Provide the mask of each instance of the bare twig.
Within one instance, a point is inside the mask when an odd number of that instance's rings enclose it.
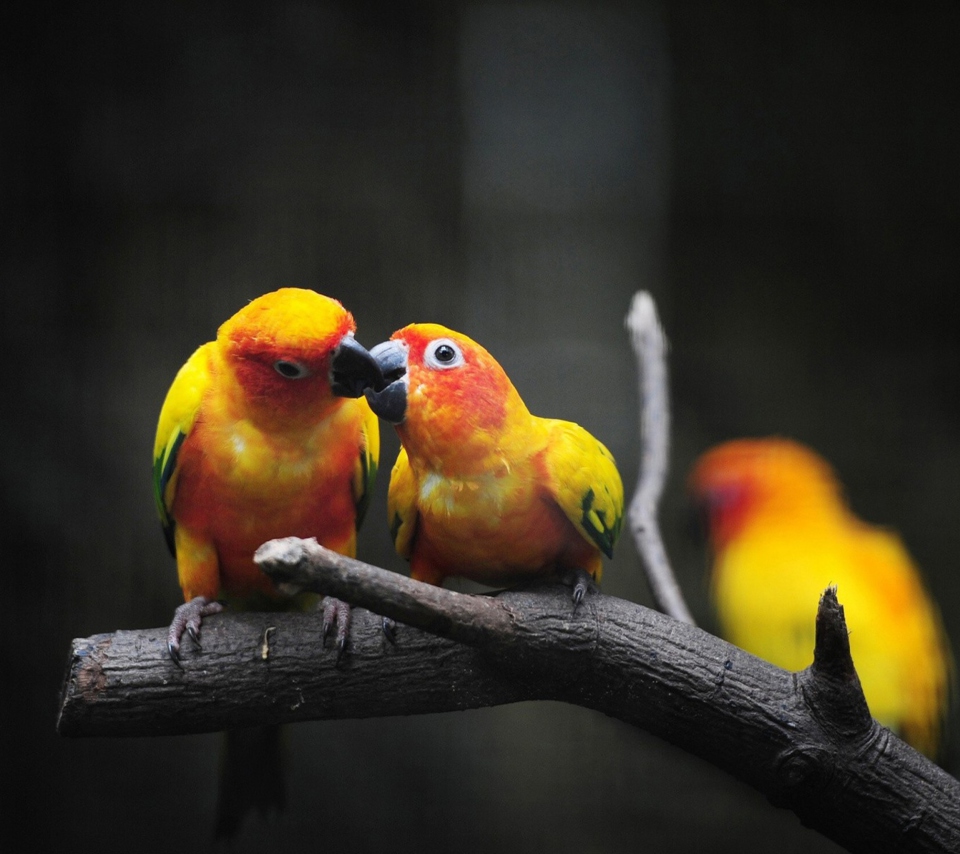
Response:
[[[666,360],[666,338],[658,318],[654,301],[649,293],[641,290],[634,295],[626,320],[638,366],[640,389],[640,432],[641,442],[640,469],[636,491],[630,505],[629,516],[632,532],[647,571],[653,597],[658,608],[673,618],[691,624],[695,622],[687,606],[666,554],[657,519],[658,507],[668,471],[670,418]]]
[[[316,540],[288,537],[267,542],[257,550],[253,559],[274,578],[275,583],[292,594],[309,589],[316,579],[315,566],[319,563],[326,568],[336,570],[335,585],[340,592],[326,591],[329,595],[372,610],[412,626],[465,643],[476,643],[487,637],[503,636],[510,622],[496,599],[461,594],[431,585],[424,585],[398,574],[351,559],[319,545]],[[381,610],[385,602],[389,610]]]

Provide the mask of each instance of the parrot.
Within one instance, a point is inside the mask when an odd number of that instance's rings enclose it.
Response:
[[[687,485],[694,501],[704,514],[710,550],[709,588],[722,636],[732,643],[783,668],[798,671],[811,664],[815,639],[815,619],[820,595],[830,585],[835,585],[846,616],[852,657],[872,716],[932,760],[943,756],[945,722],[955,679],[954,663],[938,610],[899,535],[861,520],[851,511],[832,466],[814,450],[790,438],[738,438],[708,449],[692,466]]]
[[[202,619],[223,609],[222,599],[242,611],[308,607],[310,596],[285,597],[253,561],[253,553],[264,541],[285,536],[315,537],[322,544],[348,556],[355,556],[357,532],[365,513],[379,462],[379,422],[361,393],[366,385],[377,386],[377,365],[355,338],[354,317],[335,299],[301,288],[282,288],[252,300],[219,327],[215,340],[199,346],[177,373],[160,411],[154,447],[153,477],[154,497],[166,541],[175,559],[184,601],[176,610],[168,632],[167,649],[175,664],[180,662],[182,636],[186,632],[198,647]],[[245,757],[255,749],[263,758],[278,755],[277,727],[228,732],[218,835],[232,835],[249,804],[241,804],[233,815],[226,801],[243,787],[229,767],[250,764],[248,775],[268,776]],[[350,607],[336,599],[323,599],[322,638],[335,627],[339,659],[347,641]],[[261,808],[282,805],[282,792],[249,795],[248,800],[268,800]],[[230,747],[243,738],[243,748]]]
[[[396,552],[410,562],[410,578],[439,586],[449,577],[460,577],[489,586],[507,585],[540,577],[558,576],[572,585],[574,610],[602,578],[602,555],[611,556],[622,526],[624,489],[613,456],[601,442],[576,423],[532,415],[501,366],[488,351],[467,336],[434,323],[409,324],[369,351],[382,375],[383,388],[368,387],[365,393],[373,411],[396,429],[401,447],[388,486],[387,515]]]

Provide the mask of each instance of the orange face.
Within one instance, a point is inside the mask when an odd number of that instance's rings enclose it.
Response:
[[[697,462],[688,481],[690,492],[706,513],[710,539],[715,549],[721,547],[742,531],[745,524],[761,510],[800,512],[825,503],[832,507],[839,499],[838,487],[831,469],[821,458],[799,443],[787,439],[771,438],[767,439],[743,439],[726,442],[706,452]]]
[[[331,398],[331,363],[333,354],[343,339],[355,330],[354,317],[336,300],[304,289],[284,288],[254,300],[223,324],[218,331],[218,341],[247,402],[282,414],[316,407]]]
[[[406,420],[409,429],[420,429],[429,422],[434,430],[438,425],[433,421],[439,417],[439,427],[455,442],[474,430],[496,430],[503,424],[509,393],[512,385],[498,362],[482,347],[463,335],[436,324],[410,325],[394,333],[391,340],[403,342],[407,346],[408,408]]]
[[[485,349],[464,335],[437,324],[413,324],[395,332],[391,339],[371,350],[389,384],[379,392],[367,391],[367,397],[374,412],[395,424],[402,442],[410,454],[440,470],[469,470],[481,463],[496,445],[496,438],[508,430],[512,418],[530,416],[517,392],[499,364]]]

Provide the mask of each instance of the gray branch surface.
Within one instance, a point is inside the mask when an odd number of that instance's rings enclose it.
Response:
[[[960,783],[870,718],[850,656],[843,610],[831,589],[824,593],[817,618],[817,644],[813,666],[797,674],[781,670],[697,628],[638,605],[600,594],[590,594],[574,613],[568,588],[553,583],[491,596],[466,595],[423,584],[326,550],[314,541],[291,538],[265,543],[256,557],[275,582],[334,596],[398,620],[396,645],[386,641],[379,616],[364,610],[355,611],[350,646],[338,668],[335,650],[322,648],[316,614],[222,614],[204,620],[201,651],[185,643],[181,667],[166,655],[166,628],[101,635],[73,641],[58,725],[63,736],[128,736],[203,732],[254,724],[440,712],[530,700],[559,700],[594,709],[648,731],[720,767],[767,795],[774,804],[793,810],[802,821],[853,852],[960,852]]]

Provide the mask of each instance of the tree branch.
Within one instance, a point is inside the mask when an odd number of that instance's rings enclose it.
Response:
[[[361,603],[401,622],[395,647],[384,638],[379,618],[366,611],[356,611],[350,649],[340,669],[333,666],[335,651],[322,651],[316,619],[300,614],[242,614],[205,620],[202,653],[185,648],[181,670],[166,655],[165,629],[104,635],[74,641],[58,727],[62,735],[154,735],[217,730],[251,724],[448,711],[536,699],[560,700],[594,709],[644,729],[720,767],[797,813],[802,821],[855,852],[960,851],[960,783],[870,718],[849,654],[843,612],[832,589],[824,593],[819,610],[815,664],[798,674],[781,670],[705,632],[635,604],[601,594],[589,595],[574,614],[567,589],[555,584],[485,596],[466,595],[423,584],[321,548],[315,541],[291,538],[264,544],[256,557],[277,582]]]
[[[568,589],[553,583],[486,596],[470,596],[426,585],[323,549],[315,541],[292,538],[265,543],[255,557],[278,584],[335,596],[370,610],[355,610],[348,653],[337,666],[336,650],[324,650],[316,615],[245,613],[209,616],[203,623],[202,652],[185,642],[180,666],[172,663],[166,648],[167,628],[99,635],[72,641],[57,730],[72,737],[185,734],[274,723],[453,711],[530,700],[559,700],[594,709],[646,730],[732,773],[852,852],[960,852],[960,783],[871,719],[850,656],[845,620],[833,589],[825,592],[818,611],[814,664],[800,673],[788,673],[696,628],[668,563],[655,515],[667,471],[669,416],[666,388],[665,341],[650,295],[639,293],[628,318],[641,374],[641,473],[629,518],[658,606],[678,619],[612,597],[590,594],[574,612]],[[397,644],[389,644],[373,611],[399,621]]]

